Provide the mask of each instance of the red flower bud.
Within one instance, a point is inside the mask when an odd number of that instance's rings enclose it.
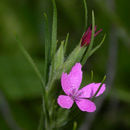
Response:
[[[86,32],[84,34],[82,38],[81,45],[81,47],[85,45],[87,46],[87,44],[88,46],[91,40],[92,30],[92,25],[90,25]],[[96,27],[95,25],[95,32],[94,36],[97,36],[102,30],[101,28],[100,30],[96,32],[97,25]]]

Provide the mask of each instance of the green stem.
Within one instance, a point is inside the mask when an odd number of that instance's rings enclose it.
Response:
[[[101,84],[96,92],[93,97],[94,99],[100,90],[103,84],[106,79],[106,77],[105,75],[101,83]]]
[[[30,64],[34,70],[37,76],[41,82],[43,91],[44,94],[45,92],[45,82],[44,82],[41,74],[36,65],[31,57],[25,49],[18,38],[16,38],[17,42],[19,43],[19,47],[21,50],[23,54]]]
[[[73,125],[73,130],[76,130],[77,128],[77,122],[74,122]]]
[[[84,6],[85,19],[85,24],[84,22],[85,26],[84,28],[86,31],[87,25],[87,13],[88,13],[87,9],[87,5],[86,0],[83,0]]]
[[[19,44],[19,47],[24,55],[25,57],[28,61],[34,70],[37,76],[41,82],[43,92],[42,90],[42,97],[43,103],[42,101],[43,110],[45,115],[46,123],[46,127],[49,127],[48,123],[49,125],[48,121],[49,123],[49,113],[47,109],[47,95],[45,87],[45,82],[44,82],[41,74],[34,62],[30,55],[28,53],[25,49],[17,37],[16,39]]]
[[[57,45],[57,10],[55,0],[52,0],[53,6],[53,17],[52,30],[51,44],[51,58],[52,60],[54,56],[56,51]]]
[[[91,82],[93,82],[93,69],[91,72]]]
[[[67,33],[67,34],[64,47],[64,55],[66,53],[66,49],[68,44],[69,33]]]
[[[46,90],[45,103],[43,99],[43,109],[45,116],[45,128],[46,130],[50,130],[50,123],[49,110],[48,112],[49,109],[47,99],[48,101],[48,95]],[[44,106],[45,104],[45,108]]]
[[[42,108],[41,113],[40,122],[39,123],[38,130],[43,130],[43,110]]]
[[[95,27],[95,21],[94,12],[92,10],[92,30],[91,41],[89,45],[88,49],[85,55],[82,60],[81,64],[84,65],[87,60],[89,56],[89,52],[90,53],[93,46],[94,39]]]
[[[48,73],[48,67],[49,69],[48,65],[50,61],[50,56],[49,52],[50,48],[50,38],[49,29],[48,22],[48,18],[46,14],[45,12],[44,15],[45,23],[44,21],[45,25],[45,59],[44,72],[44,77],[45,83],[46,83],[48,79],[47,80],[48,75],[47,71]]]

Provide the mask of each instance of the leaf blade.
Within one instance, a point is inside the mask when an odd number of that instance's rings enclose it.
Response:
[[[52,0],[53,6],[53,19],[52,28],[52,32],[51,45],[51,58],[53,59],[54,56],[56,51],[57,43],[57,10],[55,0]]]
[[[45,92],[45,87],[44,89],[45,85],[45,82],[44,82],[41,74],[39,70],[33,60],[29,54],[25,49],[18,38],[17,36],[16,39],[19,44],[18,44],[20,49],[25,57],[28,61],[32,67],[40,81],[41,81],[43,90],[44,94]]]
[[[89,54],[93,46],[94,39],[95,27],[95,22],[94,11],[92,11],[92,30],[91,41],[89,45],[88,49],[81,63],[83,66],[89,57]]]
[[[48,26],[49,28],[48,23],[48,18],[45,12],[44,14],[45,24],[44,22],[45,26],[45,62],[44,71],[44,75],[45,83],[46,83],[48,75],[47,74],[48,69],[48,65],[50,61],[50,56],[49,52],[50,48],[50,41],[49,30]]]
[[[100,48],[104,41],[106,37],[106,34],[105,34],[99,45],[98,45],[90,52],[89,57],[96,51]]]
[[[85,20],[84,18],[85,22],[84,24],[85,24],[84,28],[86,31],[87,26],[87,22],[88,16],[87,17],[88,13],[86,0],[83,0],[84,6]]]
[[[64,47],[64,55],[66,53],[66,49],[68,44],[69,34],[68,32],[67,34]]]

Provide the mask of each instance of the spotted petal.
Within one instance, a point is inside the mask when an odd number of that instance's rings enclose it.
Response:
[[[77,100],[76,103],[80,110],[83,111],[89,112],[93,112],[97,109],[96,108],[95,104],[91,101],[87,99],[79,99],[81,100]]]
[[[74,101],[68,96],[62,95],[60,95],[57,100],[58,104],[63,108],[70,109],[72,106]]]
[[[90,97],[94,96],[98,89],[101,84],[102,83],[92,83],[88,85],[79,90],[80,96],[82,98],[92,98]],[[100,95],[105,91],[106,87],[105,86],[107,85],[103,84],[96,96],[96,97]]]

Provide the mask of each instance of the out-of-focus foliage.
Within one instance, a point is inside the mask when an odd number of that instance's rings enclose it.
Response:
[[[18,44],[15,39],[16,33],[22,40],[23,44],[27,50],[31,55],[43,74],[44,68],[44,35],[43,13],[46,12],[49,17],[49,25],[51,29],[52,13],[52,5],[51,1],[47,0],[37,0],[39,1],[29,0],[1,0],[0,3],[0,90],[4,95],[8,102],[13,116],[19,126],[24,130],[36,130],[39,120],[40,116],[41,98],[41,86],[39,81],[35,75],[33,70],[24,57],[18,47]],[[91,23],[91,10],[94,9],[95,15],[96,24],[99,28],[103,28],[103,33],[97,36],[96,39],[95,46],[101,39],[105,31],[107,34],[107,38],[102,46],[88,61],[84,68],[88,72],[84,74],[84,81],[82,86],[90,82],[90,73],[92,69],[94,72],[94,82],[100,82],[106,71],[108,64],[108,57],[109,39],[111,27],[114,24],[118,30],[118,56],[116,70],[115,80],[111,90],[107,98],[104,103],[102,108],[98,114],[92,126],[92,129],[108,129],[115,130],[130,129],[130,116],[129,112],[130,106],[130,82],[129,78],[130,72],[130,42],[129,38],[130,34],[129,28],[130,30],[129,8],[130,2],[129,0],[121,1],[123,0],[115,0],[115,12],[114,17],[111,17],[111,12],[107,12],[107,8],[106,8],[96,0],[87,0],[88,10],[88,24]],[[75,0],[56,0],[57,7],[58,11],[58,46],[60,46],[61,40],[65,39],[67,33],[69,32],[69,42],[67,50],[68,55],[76,45],[79,41],[81,37],[84,30],[84,18],[83,1]],[[8,130],[9,128],[0,110],[0,130]],[[73,117],[80,122],[81,116],[76,113],[72,112],[71,118]],[[111,100],[116,100],[117,104],[117,108],[111,105]],[[66,127],[72,129],[73,124],[73,120],[70,119],[70,123]],[[56,84],[59,89],[61,88],[59,83]],[[75,118],[74,113],[76,116]]]

